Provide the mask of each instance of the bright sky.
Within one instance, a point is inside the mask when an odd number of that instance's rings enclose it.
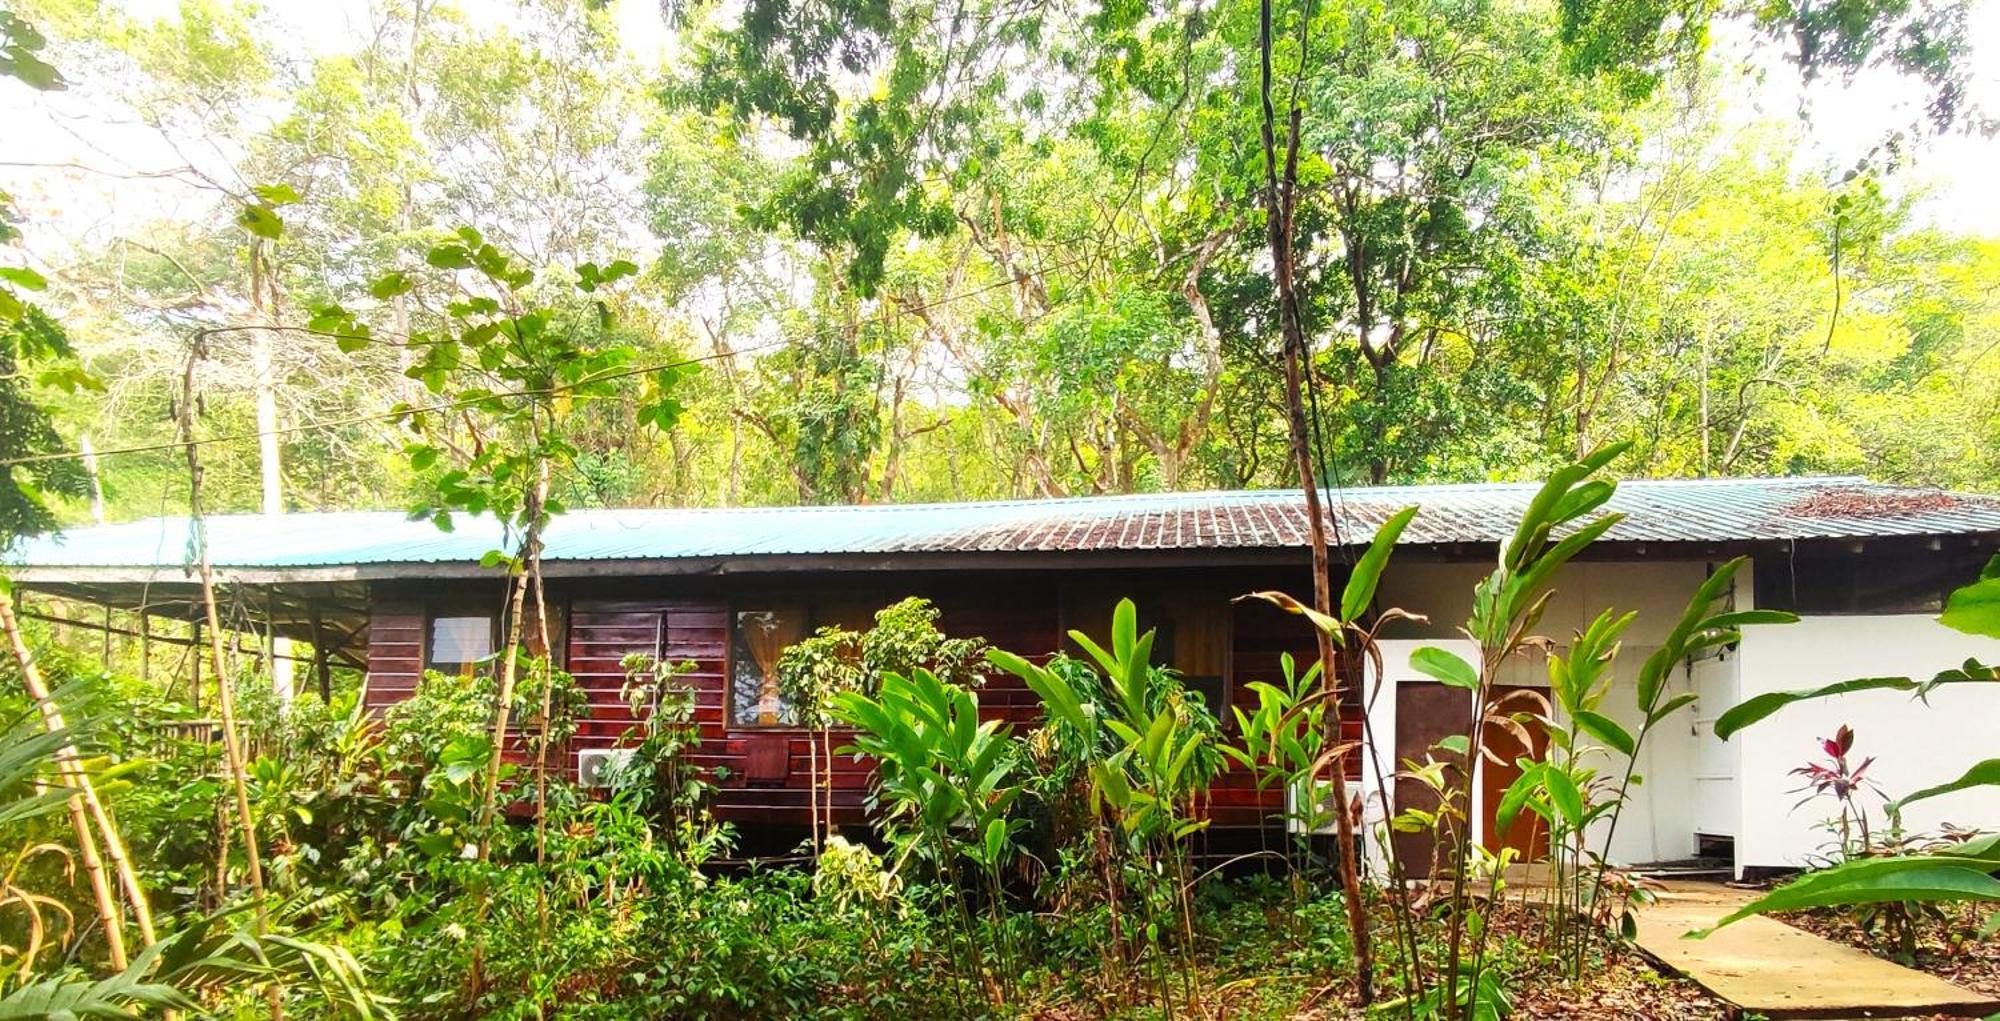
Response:
[[[146,130],[120,124],[81,104],[79,95],[36,96],[19,87],[0,88],[0,122],[8,123],[8,154],[0,163],[0,186],[14,190],[30,216],[31,229],[59,216],[64,238],[97,244],[143,221],[169,214],[188,197],[184,189],[79,172],[54,176],[5,170],[4,162],[73,163],[137,173],[186,163]],[[1883,74],[1864,76],[1852,84],[1832,82],[1816,86],[1799,167],[1813,170],[1850,165],[1890,130],[1914,121],[1921,92],[1911,83]],[[1925,191],[1919,217],[1958,230],[2000,236],[2000,189],[1991,185],[1995,166],[2000,166],[2000,139],[1962,135],[1926,139],[1903,183]],[[267,0],[268,16],[286,25],[282,37],[296,41],[303,54],[351,47],[369,25],[370,0]],[[1971,90],[1973,105],[2000,114],[2000,0],[1975,0],[1972,23],[1976,79]],[[626,46],[641,63],[651,64],[672,43],[659,14],[659,0],[614,0],[614,16]],[[1732,98],[1725,116],[1733,120],[1793,117],[1798,109],[1798,81],[1787,67],[1773,67],[1763,84]],[[472,18],[504,21],[511,15],[509,0],[458,0]],[[124,0],[127,9],[144,18],[172,14],[178,0]],[[46,257],[54,239],[37,231],[30,241]]]

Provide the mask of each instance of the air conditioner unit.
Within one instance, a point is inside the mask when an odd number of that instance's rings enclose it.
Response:
[[[628,764],[632,755],[631,749],[588,749],[577,752],[577,771],[578,781],[581,786],[599,788],[610,786],[610,775]]]
[[[1337,832],[1338,820],[1335,814],[1331,783],[1325,780],[1310,780],[1287,786],[1286,829],[1292,833],[1333,834]],[[1308,785],[1316,796],[1315,807],[1310,812],[1311,819],[1305,809]]]

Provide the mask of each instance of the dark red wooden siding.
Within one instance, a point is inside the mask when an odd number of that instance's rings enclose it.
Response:
[[[422,671],[425,618],[423,604],[377,601],[372,610],[369,628],[366,702],[372,708],[380,708],[407,698],[414,692]]]
[[[651,588],[709,588],[703,595],[646,596],[636,593],[637,583],[625,583],[614,597],[576,591],[567,594],[567,628],[561,644],[568,668],[589,694],[590,712],[560,762],[573,772],[577,750],[616,746],[636,722],[622,698],[624,657],[637,652],[695,664],[682,679],[696,689],[696,723],[703,741],[691,760],[716,778],[716,815],[739,824],[807,824],[813,734],[794,728],[742,728],[729,724],[726,711],[731,663],[730,614],[735,600],[756,601],[769,592],[768,586],[661,582]],[[881,598],[885,604],[909,591],[926,596],[941,608],[941,629],[953,636],[980,636],[995,646],[1039,659],[1061,647],[1064,630],[1060,578],[1025,579],[1001,575],[988,580],[932,578]],[[1303,670],[1316,656],[1311,633],[1301,619],[1260,603],[1227,604],[1228,597],[1257,586],[1231,575],[1203,585],[1230,620],[1230,690],[1232,703],[1248,710],[1256,704],[1248,682],[1280,680],[1280,654],[1291,652]],[[370,705],[382,706],[409,696],[420,674],[426,605],[405,590],[377,603],[370,634]],[[1284,793],[1275,787],[1258,793],[1247,774],[1232,770],[1214,784],[1209,804],[1215,826],[1238,827],[1273,821],[1283,804]],[[983,715],[1027,729],[1039,720],[1039,702],[1014,676],[996,673],[978,691]],[[837,821],[848,826],[866,824],[863,804],[870,776],[868,765],[837,755],[827,777]],[[782,757],[787,775],[783,782],[752,782],[746,768],[758,753]],[[1168,579],[1134,579],[1133,585],[1168,583]],[[839,749],[846,737],[836,731],[830,744]],[[881,594],[879,579],[870,585],[870,598]]]

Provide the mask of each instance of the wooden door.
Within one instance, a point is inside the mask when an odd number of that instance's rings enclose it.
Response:
[[[1537,720],[1522,725],[1529,743],[1513,727],[1487,722],[1484,735],[1484,744],[1500,761],[1488,756],[1480,769],[1482,820],[1480,831],[1483,846],[1495,853],[1509,846],[1518,852],[1520,861],[1538,861],[1546,856],[1546,829],[1541,819],[1530,812],[1521,812],[1506,832],[1499,832],[1496,823],[1497,809],[1504,793],[1522,773],[1515,761],[1522,756],[1538,761],[1547,751],[1547,733]],[[1515,698],[1503,704],[1504,713],[1513,714],[1532,709],[1535,704],[1524,698]],[[1541,691],[1533,688],[1496,687],[1494,694],[1496,703],[1517,691]]]
[[[1396,712],[1394,763],[1399,775],[1405,761],[1422,764],[1428,756],[1451,764],[1446,773],[1448,784],[1463,784],[1462,764],[1453,753],[1434,747],[1438,741],[1462,730],[1467,722],[1471,696],[1464,690],[1429,681],[1404,681],[1395,686]],[[1432,832],[1398,832],[1393,835],[1397,859],[1407,874],[1418,878],[1429,874],[1433,865],[1449,865],[1436,853]],[[1414,779],[1398,778],[1393,795],[1397,811],[1412,809],[1434,812],[1439,802],[1427,785]],[[1439,834],[1449,842],[1449,834]]]
[[[1434,747],[1439,740],[1464,731],[1472,698],[1468,692],[1433,682],[1405,681],[1397,684],[1395,760],[1400,771],[1402,761],[1424,762],[1426,756],[1452,764],[1446,773],[1448,782],[1462,785],[1464,764],[1452,753]],[[1526,727],[1533,746],[1527,748],[1511,728],[1488,723],[1483,741],[1505,764],[1486,759],[1479,771],[1480,826],[1477,832],[1486,848],[1496,852],[1503,847],[1515,847],[1524,862],[1545,857],[1545,830],[1531,813],[1524,813],[1505,834],[1498,833],[1494,821],[1501,795],[1521,773],[1514,760],[1524,755],[1538,759],[1546,750],[1546,733],[1538,726]],[[1435,859],[1441,867],[1449,863],[1435,858],[1431,833],[1395,833],[1397,857],[1409,875],[1424,875]],[[1397,808],[1435,809],[1437,800],[1423,783],[1409,779],[1398,779],[1395,791]],[[1517,688],[1496,688],[1495,698],[1505,697]],[[1509,709],[1527,708],[1528,703],[1518,699],[1508,704]]]

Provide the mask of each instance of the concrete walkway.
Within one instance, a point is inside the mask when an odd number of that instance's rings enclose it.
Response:
[[[1761,916],[1744,919],[1701,940],[1683,938],[1688,931],[1709,926],[1754,897],[1752,893],[1713,883],[1668,882],[1657,903],[1638,912],[1638,946],[1661,963],[1743,1010],[1775,1019],[1890,1018],[1941,1014],[1981,1017],[2000,1010],[2000,1001]]]

